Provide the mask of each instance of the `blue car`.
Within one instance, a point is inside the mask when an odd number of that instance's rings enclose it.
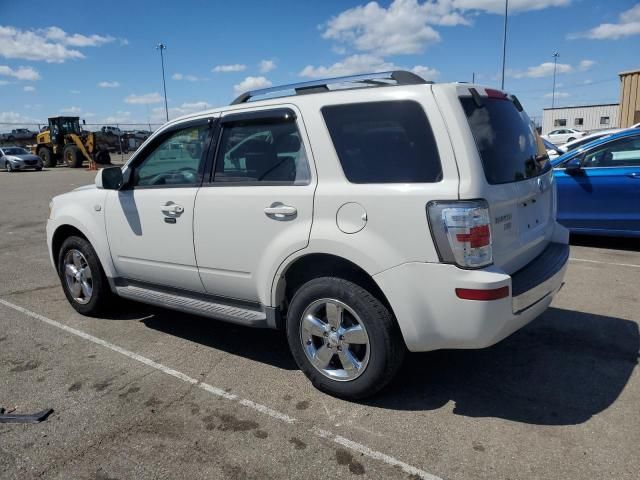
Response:
[[[558,190],[557,220],[572,232],[597,235],[640,237],[640,129],[630,129],[604,138],[595,140],[552,161]]]

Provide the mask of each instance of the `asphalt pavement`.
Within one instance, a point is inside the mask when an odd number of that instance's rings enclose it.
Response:
[[[637,479],[640,465],[640,378],[637,367],[640,344],[640,242],[590,238],[574,238],[566,283],[548,311],[530,325],[495,346],[483,350],[443,351],[408,355],[399,376],[382,394],[363,402],[346,402],[317,392],[297,368],[281,332],[249,329],[124,301],[106,318],[90,318],[79,315],[68,305],[46,251],[45,225],[50,197],[93,181],[94,173],[79,169],[58,168],[39,172],[0,173],[0,405],[24,414],[52,407],[55,412],[42,424],[0,424],[0,478],[154,479],[158,478],[299,479],[329,478],[480,479]]]

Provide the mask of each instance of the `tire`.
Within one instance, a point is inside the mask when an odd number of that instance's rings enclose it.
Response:
[[[398,327],[392,314],[382,302],[368,291],[353,282],[333,277],[321,277],[307,282],[297,290],[291,302],[287,316],[287,338],[296,363],[316,388],[333,396],[353,400],[367,397],[376,393],[391,381],[401,366],[406,349]],[[343,310],[337,331],[330,331],[328,318],[330,306],[333,312]],[[350,365],[360,365],[348,372],[342,359],[349,355],[358,362]],[[324,357],[325,368],[316,367],[311,360],[313,353],[319,354],[319,358]],[[321,322],[311,325],[303,319],[310,313]],[[364,336],[360,330],[357,338],[353,336],[358,323],[364,328]],[[347,342],[348,337],[354,338],[353,342]],[[318,330],[320,323],[323,328]]]
[[[79,148],[75,145],[66,145],[63,150],[63,158],[65,162],[69,168],[81,168],[84,158]]]
[[[570,142],[575,140],[575,138],[573,137],[571,137],[567,139],[566,143]]]
[[[73,308],[83,315],[93,316],[105,311],[113,297],[108,281],[95,251],[91,245],[86,239],[76,236],[70,236],[63,243],[58,256],[58,272],[65,295]],[[75,280],[68,278],[80,270],[84,270]],[[87,266],[90,270],[90,282],[87,276]],[[67,270],[68,263],[76,269]],[[73,285],[78,285],[76,290],[72,290]],[[75,252],[80,253],[80,258],[76,257]],[[90,294],[86,294],[89,290],[87,284],[90,288]]]
[[[36,167],[35,170],[37,171],[41,171],[42,169],[42,167]]]
[[[52,151],[46,147],[42,147],[38,152],[38,156],[42,159],[44,167],[48,168],[52,168],[56,167],[57,162],[54,156]]]
[[[110,155],[108,151],[104,150],[101,150],[96,154],[95,158],[95,162],[98,164],[105,165],[110,165],[111,163]]]
[[[5,168],[7,172],[12,172],[14,171],[12,166],[10,162],[8,161],[6,162],[5,163]]]

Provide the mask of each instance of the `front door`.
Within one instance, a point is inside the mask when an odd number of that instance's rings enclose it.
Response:
[[[287,108],[236,114],[223,115],[213,174],[210,182],[203,185],[196,198],[194,218],[194,244],[201,279],[208,293],[237,299],[268,304],[274,265],[276,269],[286,257],[308,244],[311,227],[315,181],[309,155],[310,150],[305,147],[304,131],[293,110]]]
[[[558,220],[572,230],[607,230],[622,233],[630,231],[640,232],[640,210],[637,205],[640,194],[640,135],[614,140],[594,148],[584,154],[581,161],[581,169],[570,174],[563,170],[556,170],[556,175],[558,190]]]
[[[193,211],[196,195],[201,183],[212,131],[206,119],[171,128],[158,136],[138,154],[127,168],[128,184],[119,191],[109,191],[105,209],[105,218],[112,258],[119,277],[200,292],[204,290],[197,271],[193,243]]]

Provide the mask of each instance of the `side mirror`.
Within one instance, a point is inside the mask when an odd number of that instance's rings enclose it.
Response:
[[[97,188],[101,189],[114,190],[118,190],[123,184],[123,176],[122,171],[120,167],[110,167],[108,168],[104,168],[99,170],[96,176],[95,183]]]
[[[582,170],[581,161],[579,158],[574,158],[570,160],[569,160],[565,166],[565,171],[567,174],[574,175],[581,171]]]

